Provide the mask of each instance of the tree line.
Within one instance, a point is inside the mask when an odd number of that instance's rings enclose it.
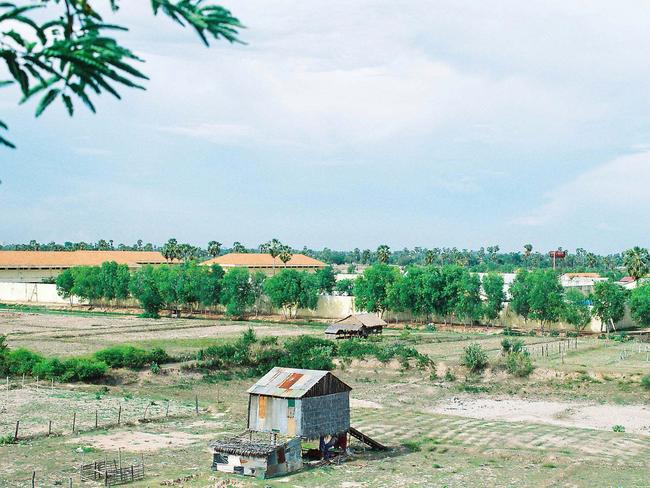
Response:
[[[382,315],[386,312],[409,312],[416,320],[459,321],[469,324],[475,322],[493,323],[499,318],[507,300],[503,276],[495,272],[486,273],[483,278],[458,265],[433,266],[410,266],[402,274],[396,267],[379,263],[366,268],[354,283],[355,304],[357,308]],[[627,304],[635,322],[642,326],[650,326],[650,283],[642,284],[630,292],[612,280],[596,282],[593,293],[586,294],[574,289],[565,290],[561,285],[558,271],[543,269],[519,271],[509,289],[509,304],[512,311],[526,321],[531,320],[539,322],[542,334],[554,323],[563,322],[573,326],[579,332],[585,329],[594,317],[599,318],[606,332],[615,329],[615,324],[624,318]]]
[[[536,251],[531,244],[525,244],[520,251],[502,252],[498,244],[473,250],[444,247],[426,247],[405,248],[393,251],[385,243],[374,250],[356,248],[352,250],[311,249],[306,247],[298,250],[274,238],[255,247],[248,247],[236,240],[229,248],[216,240],[209,241],[205,247],[180,242],[173,237],[162,245],[147,243],[140,239],[134,244],[115,244],[113,240],[101,239],[94,243],[78,242],[67,242],[60,244],[54,242],[42,243],[33,240],[26,244],[8,244],[0,247],[4,250],[52,250],[56,251],[97,250],[159,251],[170,261],[203,260],[218,256],[225,252],[245,253],[252,252],[263,252],[268,253],[284,262],[288,262],[293,254],[298,252],[320,260],[330,265],[348,265],[349,272],[355,272],[357,268],[378,263],[392,264],[402,267],[417,265],[424,266],[434,265],[441,266],[452,264],[464,267],[476,272],[515,272],[519,269],[553,269],[553,260],[548,254]],[[650,255],[647,249],[635,247],[622,252],[602,256],[578,247],[574,252],[564,251],[565,257],[555,262],[556,266],[565,272],[596,272],[613,279],[621,279],[626,271],[643,271],[647,274],[650,263]]]
[[[179,311],[183,310],[190,311],[222,305],[228,315],[241,319],[247,311],[254,311],[257,315],[265,298],[274,307],[281,309],[287,318],[295,317],[299,308],[315,309],[320,293],[332,293],[335,287],[335,275],[331,268],[320,269],[314,273],[301,272],[290,269],[280,269],[274,276],[268,277],[262,272],[251,273],[245,268],[233,268],[226,272],[219,265],[205,266],[190,261],[175,265],[144,266],[131,273],[126,265],[120,265],[114,262],[107,262],[99,266],[80,266],[64,270],[56,279],[57,293],[65,298],[77,297],[91,304],[116,304],[129,298],[137,300],[147,316],[158,317],[161,310]]]

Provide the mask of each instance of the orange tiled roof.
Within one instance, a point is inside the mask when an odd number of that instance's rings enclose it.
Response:
[[[274,258],[269,253],[230,253],[204,262],[201,264],[206,265],[218,264],[222,266],[235,266],[255,268],[256,267],[271,267],[275,265],[277,267],[284,267],[285,265],[278,257]],[[325,267],[326,263],[302,254],[293,254],[291,259],[286,264],[287,267]]]
[[[67,268],[77,266],[98,266],[105,262],[114,261],[120,264],[126,264],[132,267],[144,264],[159,264],[167,262],[160,252],[144,251],[104,251],[80,250],[78,251],[0,251],[0,268]]]

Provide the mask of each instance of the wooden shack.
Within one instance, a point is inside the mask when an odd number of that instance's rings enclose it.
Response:
[[[230,439],[213,441],[210,446],[213,450],[213,458],[212,469],[217,471],[252,476],[262,479],[283,475],[300,470],[302,466],[302,451],[300,438],[293,438],[281,443],[259,442],[234,438]]]
[[[348,316],[332,324],[325,330],[325,334],[336,338],[367,337],[372,334],[381,334],[386,323],[383,319],[374,314],[368,313],[362,313]]]
[[[267,432],[310,439],[318,439],[324,436],[335,436],[348,432],[350,425],[350,387],[328,371],[275,367],[249,389],[248,429],[252,431]]]

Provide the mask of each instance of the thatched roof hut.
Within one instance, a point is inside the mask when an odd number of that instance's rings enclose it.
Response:
[[[381,334],[384,326],[388,324],[375,314],[367,313],[362,313],[348,316],[330,325],[325,332],[326,334],[337,338],[356,337],[366,337],[371,334]]]

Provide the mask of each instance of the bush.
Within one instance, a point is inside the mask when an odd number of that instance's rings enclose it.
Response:
[[[445,373],[444,378],[447,381],[452,382],[456,380],[456,376],[454,373],[451,369],[447,369]]]
[[[534,368],[530,355],[526,352],[512,352],[507,356],[506,363],[506,368],[509,373],[515,376],[522,377],[528,377]]]
[[[72,358],[63,362],[64,372],[61,379],[64,381],[94,381],[102,378],[108,372],[108,366],[105,362],[82,358]]]
[[[44,359],[34,365],[31,372],[33,376],[46,379],[58,379],[62,377],[65,371],[64,363],[57,358],[51,358],[49,359]]]
[[[337,343],[338,354],[340,357],[347,358],[363,359],[368,356],[375,356],[380,348],[380,347],[377,343],[369,342],[365,340],[355,339],[346,339]]]
[[[642,387],[648,390],[650,390],[650,374],[643,376],[640,383]]]
[[[98,351],[94,354],[94,358],[99,361],[102,361],[112,368],[118,368],[125,367],[133,369],[141,369],[148,365],[155,363],[159,365],[170,361],[170,357],[163,349],[157,348],[149,351],[131,346],[125,346],[121,345],[108,348]]]
[[[472,343],[465,347],[463,357],[461,363],[465,366],[472,372],[480,372],[488,366],[488,357],[486,353],[478,343]]]
[[[8,352],[7,356],[8,370],[10,374],[15,375],[30,374],[36,364],[44,360],[44,358],[38,354],[24,348],[19,348]]]
[[[618,432],[622,433],[625,432],[625,428],[623,425],[617,424],[612,427],[613,432]]]

